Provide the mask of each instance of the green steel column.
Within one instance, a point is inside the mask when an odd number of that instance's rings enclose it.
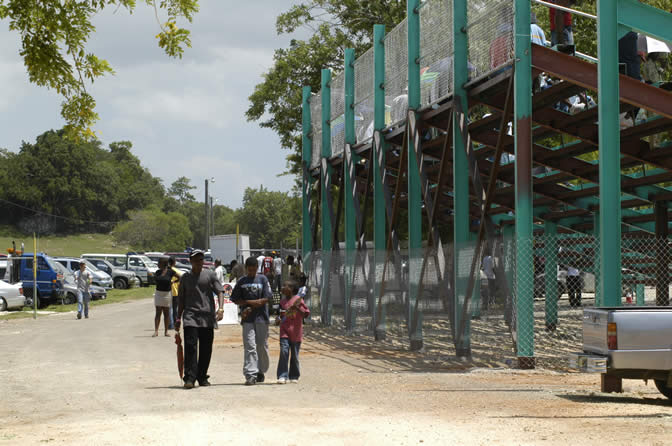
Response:
[[[636,284],[636,305],[639,306],[645,306],[645,288],[644,284]]]
[[[555,331],[557,326],[558,316],[558,297],[557,268],[558,262],[557,258],[558,254],[557,223],[550,221],[546,221],[544,235],[544,252],[545,266],[544,270],[545,284],[545,313],[546,329],[550,331]]]
[[[593,217],[594,223],[593,233],[595,240],[595,250],[593,264],[593,270],[595,285],[595,307],[598,307],[602,305],[602,294],[600,288],[600,277],[602,276],[601,272],[600,251],[599,247],[600,245],[600,216],[599,211],[596,211]]]
[[[467,135],[462,133],[458,115],[453,112],[453,176],[454,212],[453,235],[454,248],[453,253],[454,276],[453,281],[455,289],[454,297],[455,319],[453,323],[455,327],[460,327],[464,303],[466,299],[470,270],[470,266],[460,259],[460,252],[466,248],[469,235],[469,168],[467,156],[464,149]],[[464,86],[468,79],[468,50],[466,29],[467,25],[467,1],[453,1],[453,35],[454,41],[453,88],[454,102],[459,101],[462,111],[467,115],[468,105],[468,94]],[[460,345],[456,345],[456,353],[458,357],[465,357],[470,355],[469,326],[465,324],[465,332],[461,339]]]
[[[412,145],[412,140],[409,140],[408,149],[408,165],[407,170],[408,192],[408,226],[409,248],[409,275],[408,320],[412,321],[417,317],[416,331],[409,333],[411,349],[416,350],[422,348],[423,343],[422,336],[422,314],[415,315],[416,300],[420,298],[418,294],[422,256],[422,198],[420,177],[418,167],[418,161]],[[408,69],[408,109],[417,112],[420,106],[420,21],[419,14],[420,0],[407,0]]]
[[[304,169],[302,190],[303,194],[302,199],[302,252],[305,265],[309,265],[309,256],[312,250],[312,237],[310,213],[310,195],[312,188],[312,178],[307,174],[312,160],[311,121],[311,111],[310,107],[311,87],[306,85],[303,89],[302,110],[302,162]]]
[[[598,22],[598,60],[599,150],[599,173],[600,195],[599,200],[601,217],[600,222],[600,250],[601,262],[600,287],[604,306],[621,306],[622,295],[621,284],[621,240],[620,171],[620,147],[618,55],[618,41],[617,2],[613,0],[597,0]]]
[[[321,212],[322,250],[322,284],[320,300],[322,323],[330,326],[331,320],[331,295],[330,291],[331,285],[330,280],[333,231],[331,217],[333,210],[328,196],[331,192],[331,183],[333,171],[328,161],[331,156],[331,90],[330,86],[331,80],[331,69],[322,69],[321,76],[322,150],[321,156],[323,164],[326,158],[326,170],[322,169],[322,194],[321,198],[322,208]]]
[[[534,368],[534,336],[533,291],[534,285],[533,244],[533,236],[532,145],[531,125],[532,107],[531,95],[532,91],[530,24],[531,7],[529,0],[516,0],[514,16],[515,73],[514,85],[515,103],[515,180],[516,191],[515,200],[516,244],[516,272],[515,283],[517,303],[517,351],[519,368]]]
[[[370,306],[373,314],[375,339],[380,340],[385,339],[386,325],[386,314],[384,304],[378,312],[376,306],[376,300],[380,293],[382,283],[381,276],[385,260],[387,239],[386,207],[382,176],[384,170],[387,148],[384,138],[380,138],[380,147],[374,145],[375,151],[371,156],[373,163],[373,188],[374,192],[373,215],[374,225],[373,229],[374,247],[374,286],[373,293],[370,297]],[[383,131],[385,127],[385,49],[384,45],[385,31],[385,25],[374,25],[374,77],[373,81],[374,91],[374,130]],[[378,316],[380,320],[375,320]]]
[[[347,330],[352,329],[350,321],[352,281],[355,258],[355,248],[357,235],[354,196],[355,192],[353,188],[354,180],[351,176],[349,167],[344,158],[343,167],[343,174],[345,189],[345,249],[346,253],[345,260],[345,281],[344,312]],[[355,49],[345,49],[345,98],[345,143],[354,146],[356,142],[355,129],[354,98],[355,94],[355,75],[354,71]],[[353,153],[353,163],[357,163],[357,159]]]

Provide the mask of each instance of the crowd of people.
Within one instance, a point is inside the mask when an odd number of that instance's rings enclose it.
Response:
[[[226,283],[233,285],[229,300],[238,306],[244,347],[243,370],[245,385],[254,385],[265,381],[270,364],[268,345],[269,325],[273,322],[279,326],[280,342],[280,355],[276,374],[278,383],[296,382],[300,379],[299,353],[303,336],[303,321],[310,316],[310,310],[305,300],[307,294],[306,277],[301,271],[301,257],[288,256],[285,261],[275,253],[247,258],[243,266],[234,260],[231,264],[231,271],[228,275],[220,259],[215,260],[215,270],[203,269],[204,251],[194,250],[190,254],[191,271],[183,272],[175,267],[175,258],[160,258],[159,269],[156,274],[154,337],[158,336],[162,314],[164,319],[164,335],[169,336],[168,331],[175,328],[178,341],[181,328],[184,334],[184,389],[210,386],[208,373],[217,322],[223,319],[226,298],[224,292]],[[275,320],[271,320],[274,292],[279,296],[278,313]]]

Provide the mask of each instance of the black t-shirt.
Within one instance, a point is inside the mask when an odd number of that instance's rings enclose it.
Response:
[[[213,295],[222,292],[222,286],[216,277],[214,271],[208,270],[202,270],[197,277],[191,272],[184,273],[181,278],[179,288],[179,301],[183,307],[182,321],[185,327],[192,327],[213,328],[215,323],[215,307]]]
[[[236,303],[249,300],[256,300],[264,298],[271,299],[272,293],[268,279],[263,275],[258,274],[252,279],[247,276],[238,279],[235,287],[232,293],[231,300]],[[251,312],[242,322],[269,322],[268,306],[266,305],[261,307],[253,308]]]
[[[163,273],[160,269],[156,271],[155,276],[156,286],[156,290],[164,292],[171,291],[171,279],[177,275],[173,270],[169,268]]]

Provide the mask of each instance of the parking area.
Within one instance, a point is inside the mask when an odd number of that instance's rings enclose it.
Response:
[[[0,321],[0,341],[3,353],[0,386],[3,403],[0,407],[0,444],[141,444],[149,445],[238,443],[253,444],[582,444],[599,441],[611,444],[667,444],[672,423],[672,405],[650,384],[626,380],[624,395],[597,394],[599,376],[542,371],[520,371],[504,368],[477,368],[449,357],[427,358],[423,352],[411,352],[392,343],[376,343],[365,337],[348,337],[326,328],[309,326],[302,350],[302,377],[299,384],[280,386],[272,380],[252,388],[243,386],[240,326],[223,326],[217,331],[211,369],[212,388],[181,389],[172,338],[152,338],[153,305],[151,298],[97,307],[88,320],[76,320],[70,312],[29,320]],[[276,328],[271,329],[271,368],[268,377],[273,379],[278,353]]]

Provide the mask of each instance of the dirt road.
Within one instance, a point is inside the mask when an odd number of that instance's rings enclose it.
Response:
[[[153,303],[150,299],[95,308],[90,319],[77,321],[73,314],[56,314],[36,320],[0,321],[0,444],[165,445],[206,444],[285,445],[314,444],[336,445],[379,444],[409,445],[574,444],[669,444],[672,425],[672,404],[658,393],[653,385],[626,380],[624,395],[599,395],[596,376],[503,370],[463,370],[467,365],[409,369],[408,353],[391,351],[384,355],[385,345],[374,346],[368,339],[339,338],[324,329],[312,327],[302,350],[302,378],[299,384],[280,386],[273,379],[254,387],[243,387],[240,326],[226,326],[217,330],[211,372],[212,387],[184,391],[177,375],[173,338],[152,338]],[[268,378],[274,378],[277,356],[277,329],[271,333],[271,369]]]

